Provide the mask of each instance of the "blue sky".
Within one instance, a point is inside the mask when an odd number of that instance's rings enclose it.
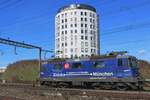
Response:
[[[55,33],[54,19],[57,12],[60,7],[74,3],[81,3],[88,4],[96,8],[98,13],[100,17],[100,35],[101,53],[105,53],[108,51],[120,51],[125,50],[129,52],[129,54],[133,55],[140,59],[144,59],[145,60],[150,61],[150,45],[149,47],[150,41],[150,12],[149,14],[150,8],[150,0],[0,0],[0,38],[9,38],[13,40],[19,41],[23,41],[26,43],[30,43],[39,46],[43,47],[45,49],[50,49],[48,50],[54,49],[54,31]],[[38,58],[38,50],[32,50],[17,48],[17,55],[15,54],[13,46],[7,46],[0,43],[0,67],[3,67],[18,60],[30,59],[34,59]],[[48,54],[45,58],[49,58],[52,54]]]

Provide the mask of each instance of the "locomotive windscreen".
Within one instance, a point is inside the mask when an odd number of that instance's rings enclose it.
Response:
[[[129,66],[135,68],[139,67],[138,66],[138,62],[136,58],[130,58],[128,59],[129,63]]]

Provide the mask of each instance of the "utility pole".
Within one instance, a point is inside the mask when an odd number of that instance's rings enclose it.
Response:
[[[42,51],[47,52],[51,52],[53,51],[46,50],[42,50],[42,48],[34,45],[23,43],[25,42],[20,42],[8,39],[0,38],[0,43],[2,44],[9,45],[13,46],[18,47],[29,49],[35,49],[39,50],[39,79],[40,77],[41,66],[42,58],[41,55],[42,57]]]

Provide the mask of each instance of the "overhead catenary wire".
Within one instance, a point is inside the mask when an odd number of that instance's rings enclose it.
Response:
[[[121,32],[125,32],[126,31],[138,29],[142,28],[146,28],[146,27],[150,26],[150,20],[149,22],[147,21],[145,22],[143,22],[135,24],[131,24],[127,25],[114,28],[106,30],[105,29],[103,33],[101,33],[101,36],[105,36],[118,33]]]
[[[136,44],[141,42],[150,41],[150,38],[146,38],[148,39],[139,39],[130,41],[126,41],[113,43],[102,43],[106,45],[107,44],[114,45],[119,46],[117,45],[122,45],[131,43],[135,43]]]
[[[23,0],[10,0],[10,3],[9,1],[8,3],[9,0],[8,0],[5,2],[3,2],[3,6],[1,3],[0,8],[0,10],[7,9],[14,6],[23,2]]]
[[[41,18],[43,16],[43,17],[48,17],[48,15],[38,14],[37,16],[33,16],[29,18],[25,18],[22,20],[22,19],[17,22],[16,22],[17,25],[18,23],[26,22],[27,23],[29,21],[30,22],[31,21],[32,22],[32,20],[35,20]],[[141,4],[140,5],[144,5],[144,4],[150,4],[149,0]],[[14,25],[14,23],[5,25],[8,27],[10,25],[11,26],[11,25]],[[126,8],[126,10],[130,10],[130,7],[125,7],[124,9]],[[136,5],[138,9],[139,5]],[[119,11],[122,12],[122,10]],[[122,8],[121,6],[120,8]],[[3,27],[2,25],[1,27]],[[134,8],[134,6],[133,7]],[[132,8],[132,7],[131,8]],[[136,7],[135,7],[136,8]],[[47,10],[46,10],[47,11]],[[47,12],[48,13],[48,12]],[[104,15],[105,16],[105,15]]]
[[[116,11],[112,11],[108,12],[105,14],[104,15],[104,16],[113,15],[114,14],[123,12],[135,9],[149,5],[150,5],[150,1],[148,0],[145,1],[141,3],[136,5],[132,5],[131,7],[129,6],[124,6],[118,7],[120,8]]]
[[[125,26],[117,28],[113,30],[110,30],[106,32],[108,34],[105,36],[109,36],[107,35],[110,34],[108,35],[113,34],[116,33],[114,34],[121,32],[132,30],[137,29],[135,28],[131,25],[128,26]],[[102,37],[106,35],[102,34],[101,34]],[[146,26],[148,26],[147,24]],[[144,26],[144,28],[145,28],[145,27]],[[104,33],[105,33],[105,32],[104,31]]]
[[[5,0],[0,2],[0,6],[2,6],[8,3],[10,3],[8,2],[12,0]]]

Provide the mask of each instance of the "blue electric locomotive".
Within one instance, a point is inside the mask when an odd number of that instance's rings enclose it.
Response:
[[[71,59],[59,61],[49,61],[43,62],[41,69],[40,78],[41,85],[47,85],[55,87],[69,87],[80,86],[88,88],[108,89],[116,89],[120,90],[133,89],[141,89],[142,87],[142,82],[140,78],[139,71],[138,63],[136,58],[132,56],[124,55],[114,55],[110,56],[100,57],[95,58],[77,59],[71,60]]]

